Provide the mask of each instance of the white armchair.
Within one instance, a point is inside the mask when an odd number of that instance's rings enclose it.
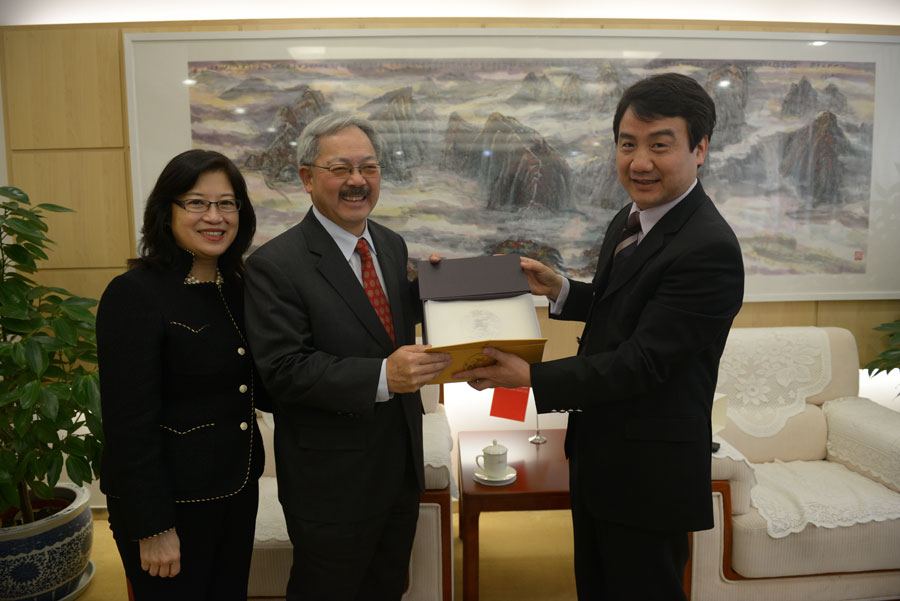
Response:
[[[736,328],[731,331],[720,367],[718,391],[729,395],[728,425],[715,437],[722,444],[712,461],[714,529],[692,535],[692,557],[686,573],[686,589],[693,600],[733,601],[783,599],[830,601],[900,598],[900,413],[858,396],[858,354],[852,334],[840,328]]]

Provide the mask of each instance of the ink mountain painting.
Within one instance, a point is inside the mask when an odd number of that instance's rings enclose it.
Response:
[[[258,217],[257,246],[298,222],[311,204],[298,176],[295,141],[312,119],[333,111],[349,111],[370,119],[384,138],[381,193],[372,218],[405,236],[412,263],[435,252],[446,258],[515,252],[541,260],[571,278],[590,280],[610,217],[629,201],[616,176],[612,120],[618,99],[629,84],[652,74],[673,71],[694,77],[710,94],[716,103],[717,123],[699,179],[741,241],[747,275],[853,274],[866,272],[875,88],[875,63],[789,61],[532,59],[444,59],[398,60],[366,60],[189,62],[192,144],[219,151],[234,159],[247,179]]]

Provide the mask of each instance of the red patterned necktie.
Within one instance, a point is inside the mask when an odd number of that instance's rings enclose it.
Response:
[[[365,239],[359,238],[355,250],[361,259],[363,287],[370,301],[392,342],[396,345],[391,310],[376,272],[370,250]]]

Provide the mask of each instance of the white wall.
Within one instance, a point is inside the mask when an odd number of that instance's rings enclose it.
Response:
[[[633,0],[629,2],[602,0],[563,0],[556,2],[541,0],[456,0],[449,2],[430,2],[351,0],[335,3],[288,0],[260,0],[254,3],[243,0],[156,0],[152,2],[126,2],[114,0],[0,0],[0,25],[136,21],[237,19],[372,17],[464,17],[681,19],[804,22],[900,25],[900,3],[896,0],[859,0],[852,2],[833,0],[795,0],[791,2],[780,0],[682,0],[678,2],[659,0]]]

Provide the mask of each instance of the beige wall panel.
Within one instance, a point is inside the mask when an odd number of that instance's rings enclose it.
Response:
[[[103,268],[124,265],[126,260],[134,255],[129,215],[129,199],[126,186],[125,150],[67,151],[12,152],[10,182],[28,193],[33,204],[45,202],[57,204],[73,209],[75,213],[47,213],[49,237],[57,243],[51,250],[49,260],[40,265],[46,268]]]
[[[96,269],[51,269],[41,270],[31,278],[43,285],[61,287],[78,296],[99,299],[109,282],[118,275],[126,271],[124,265],[120,268]]]
[[[818,326],[833,326],[846,328],[853,332],[856,339],[862,367],[875,358],[877,354],[885,349],[887,340],[885,334],[872,330],[879,325],[900,318],[900,300],[832,301],[818,303]]]
[[[156,33],[179,32],[199,32],[222,31],[237,31],[241,29],[240,25],[233,23],[195,23],[191,24],[185,23],[150,23],[146,24],[134,23],[130,23],[122,26],[121,31],[124,34],[137,33]]]
[[[547,361],[576,355],[577,350],[576,337],[581,335],[584,326],[584,322],[551,320],[548,315],[548,307],[538,307],[537,312],[542,333],[548,340],[544,349],[543,360]]]
[[[802,301],[798,302],[780,302],[744,303],[741,310],[733,323],[733,327],[766,327],[789,326],[811,326],[816,325],[816,303],[812,301]]]
[[[119,31],[114,28],[96,29],[54,28],[43,30],[6,30],[3,36],[5,71],[6,75],[4,92],[6,97],[10,149],[123,147],[123,101],[121,92]]]

